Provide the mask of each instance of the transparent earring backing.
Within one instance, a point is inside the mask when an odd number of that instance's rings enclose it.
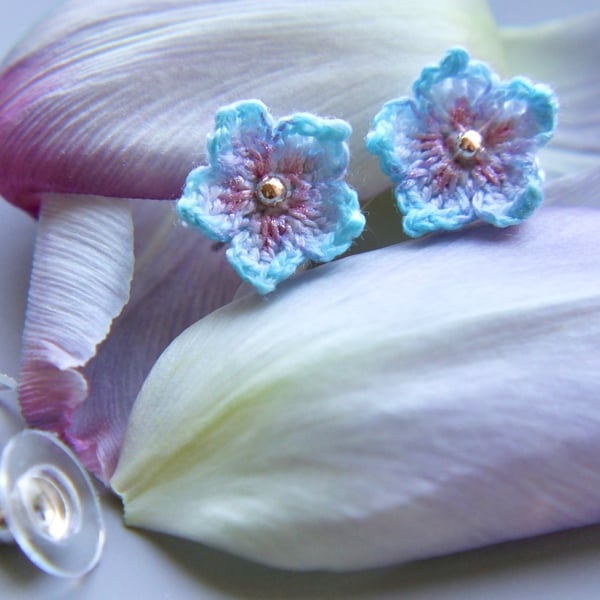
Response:
[[[42,431],[25,429],[7,439],[0,439],[0,446],[5,442],[0,461],[0,542],[15,542],[33,563],[49,574],[66,577],[79,577],[90,571],[99,562],[105,539],[105,531],[98,499],[91,480],[72,452],[53,435]],[[9,387],[4,379],[0,379],[0,389]]]

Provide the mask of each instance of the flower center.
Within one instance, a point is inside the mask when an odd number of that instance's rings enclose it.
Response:
[[[459,134],[457,141],[457,148],[460,156],[467,159],[473,158],[483,146],[483,139],[480,133],[475,130],[468,130]]]
[[[269,175],[260,180],[257,186],[257,195],[260,202],[268,206],[273,206],[278,204],[284,200],[287,194],[287,188],[283,180],[278,177]]]

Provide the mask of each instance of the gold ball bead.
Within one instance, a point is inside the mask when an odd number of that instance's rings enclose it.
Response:
[[[457,145],[459,151],[462,156],[466,158],[471,158],[483,147],[483,139],[480,133],[475,130],[468,130],[463,132],[458,136]]]
[[[270,206],[275,205],[283,201],[287,193],[287,189],[285,184],[279,177],[273,176],[266,176],[258,183],[257,190],[258,198],[262,203]]]

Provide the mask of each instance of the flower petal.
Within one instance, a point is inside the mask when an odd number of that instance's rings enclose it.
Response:
[[[525,74],[529,77],[546,82],[553,88],[560,100],[561,107],[558,124],[553,142],[541,154],[541,161],[549,178],[591,167],[600,159],[600,74],[597,63],[600,52],[600,40],[598,34],[600,23],[600,12],[565,20],[552,22],[533,28],[510,28],[502,31],[509,72]]]
[[[564,176],[552,182],[547,188],[545,204],[555,206],[577,206],[600,207],[600,165],[596,167],[582,171],[577,172],[570,176]]]
[[[411,237],[419,237],[426,233],[442,230],[450,231],[462,228],[472,222],[476,216],[473,207],[472,199],[467,195],[463,189],[458,188],[455,192],[448,205],[441,208],[423,202],[423,193],[419,190],[410,189],[402,190],[399,185],[396,189],[396,200],[399,210],[405,215],[402,222],[404,232]]]
[[[224,170],[226,175],[232,165],[231,174],[236,176],[239,172],[240,157],[236,156],[238,148],[243,148],[260,153],[266,137],[269,142],[273,124],[273,120],[266,106],[259,100],[241,101],[218,109],[215,118],[215,134],[209,136],[208,151],[211,165]],[[223,159],[223,156],[232,156],[231,164]]]
[[[408,147],[411,140],[418,135],[420,128],[416,105],[412,99],[407,97],[387,101],[375,118],[374,131],[370,132],[366,138],[366,146],[369,152],[380,157],[380,166],[384,173],[394,181],[398,181],[405,176],[410,166],[407,162],[407,154],[397,153],[397,147]]]
[[[162,351],[181,331],[200,318],[232,300],[240,281],[227,262],[224,249],[178,225],[174,207],[169,203],[146,201],[132,201],[135,236],[135,269],[130,301],[114,324],[110,335],[82,371],[90,385],[88,399],[73,414],[72,423],[65,437],[85,465],[104,481],[108,481],[115,467],[131,407],[147,374]]]
[[[22,411],[30,426],[50,430],[58,434],[71,446],[85,466],[106,482],[114,469],[131,407],[145,377],[158,356],[171,340],[194,321],[231,300],[239,282],[225,259],[224,252],[178,225],[174,208],[167,203],[144,201],[127,202],[120,199],[52,196],[43,200],[25,327],[23,362],[20,385],[20,400]],[[135,231],[135,271],[129,303],[118,318],[110,325],[129,297],[129,284],[133,269],[132,208]]]
[[[524,149],[531,150],[542,147],[551,139],[555,132],[558,106],[558,100],[552,90],[544,84],[534,84],[524,77],[516,77],[511,80],[503,83],[498,87],[495,100],[488,108],[492,111],[501,111],[504,115],[504,119],[499,123],[500,127],[509,123],[513,131],[513,144],[508,143],[510,149],[514,151],[511,145],[516,145],[522,153]],[[490,137],[503,137],[501,132],[491,132]]]
[[[497,76],[492,72],[488,65],[482,62],[472,62],[467,52],[459,47],[448,51],[439,64],[425,67],[413,85],[413,93],[417,103],[425,114],[431,113],[436,120],[448,120],[447,107],[456,105],[463,98],[468,100],[470,106],[474,108],[481,97],[489,93],[493,86],[499,83]]]
[[[248,215],[254,207],[253,198],[254,189],[247,186],[245,181],[240,177],[233,179],[236,188],[229,187],[224,195],[224,175],[212,166],[202,166],[195,169],[188,174],[182,196],[177,203],[177,209],[180,219],[185,223],[198,230],[210,239],[225,243],[231,241],[236,232],[240,230],[248,220]],[[232,185],[231,178],[225,185]],[[236,206],[234,211],[231,206]]]
[[[278,165],[280,171],[284,173],[294,170],[294,163],[298,162],[298,157],[302,157],[303,161],[301,170],[304,178],[313,183],[325,180],[340,179],[345,177],[349,161],[347,144],[352,132],[348,124],[340,119],[324,119],[312,114],[298,113],[291,116],[280,119],[275,128],[274,135],[277,141],[275,149],[273,162]]]
[[[35,255],[29,291],[25,330],[23,337],[23,359],[19,388],[21,410],[30,427],[50,430],[63,435],[70,425],[73,412],[86,397],[88,385],[79,370],[95,354],[97,345],[107,336],[113,320],[121,311],[129,297],[129,287],[133,270],[133,244],[131,214],[127,203],[117,199],[52,196],[44,199],[36,242]]]
[[[496,30],[486,4],[481,0],[434,0],[423,12],[421,0],[380,0],[367,4],[361,0],[333,0],[307,3],[300,11],[294,0],[275,0],[268,2],[171,0],[105,0],[92,6],[85,0],[73,0],[65,4],[26,39],[11,56],[0,79],[0,194],[34,212],[42,191],[86,193],[127,198],[178,198],[186,175],[203,160],[204,141],[218,107],[247,97],[260,97],[277,116],[302,110],[325,116],[335,115],[350,122],[356,134],[352,139],[353,184],[365,199],[388,186],[375,161],[368,161],[362,138],[377,107],[406,89],[421,65],[429,63],[450,45],[465,43],[481,58],[493,62],[500,54]]]
[[[234,237],[231,244],[226,253],[230,263],[239,275],[243,281],[251,283],[260,294],[266,294],[273,291],[280,282],[290,277],[306,259],[300,245],[296,243],[287,243],[266,251],[262,251],[263,238],[260,231],[260,222],[257,222],[257,227],[247,228]],[[283,227],[289,228],[290,220],[284,214],[276,220]],[[296,241],[292,233],[290,237],[292,242]]]
[[[502,227],[517,225],[533,214],[543,201],[542,183],[538,172],[532,172],[526,183],[517,195],[509,203],[501,193],[478,193],[473,196],[473,210],[478,217],[495,226]]]
[[[600,357],[600,247],[597,243],[600,210],[545,208],[533,221],[508,231],[483,227],[355,256],[305,273],[268,298],[245,297],[200,321],[181,335],[159,359],[135,404],[112,487],[124,498],[127,523],[202,541],[269,564],[296,569],[354,569],[413,559],[590,522],[597,518],[600,499],[600,470],[597,464],[600,435]]]

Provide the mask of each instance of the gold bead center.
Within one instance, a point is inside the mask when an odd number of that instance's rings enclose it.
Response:
[[[267,176],[259,182],[257,189],[259,200],[266,205],[274,205],[283,201],[287,193],[287,189],[285,183],[279,178],[275,176]]]
[[[483,139],[480,133],[475,130],[467,130],[458,136],[457,144],[459,152],[465,157],[469,158],[474,156],[482,147],[483,143]]]

